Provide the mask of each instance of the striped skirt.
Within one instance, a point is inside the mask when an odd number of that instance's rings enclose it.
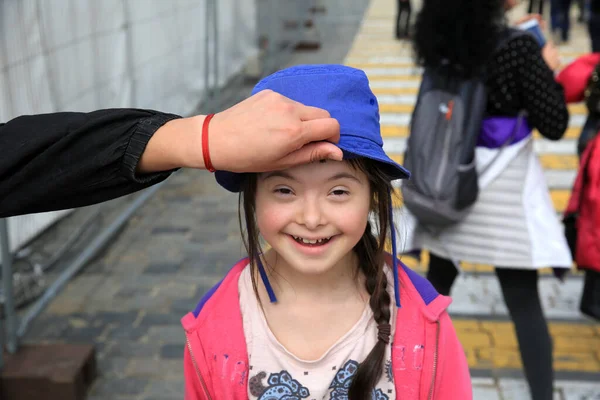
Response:
[[[459,261],[525,269],[536,269],[550,266],[570,268],[572,263],[570,253],[564,236],[563,227],[553,207],[543,171],[538,159],[533,150],[533,142],[529,141],[518,149],[492,180],[480,190],[479,197],[468,216],[461,222],[446,229],[441,233],[435,235],[416,225],[412,226],[413,232],[407,232],[409,240],[406,246],[398,247],[408,249],[425,248],[439,256]],[[400,234],[404,230],[411,231],[410,215],[404,209],[400,218]],[[401,221],[408,222],[403,230]]]

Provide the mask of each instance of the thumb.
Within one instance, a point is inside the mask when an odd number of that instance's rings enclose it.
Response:
[[[334,144],[327,142],[314,142],[303,146],[303,147],[287,155],[279,161],[280,167],[285,168],[289,167],[326,159],[341,161],[343,157],[342,150]]]

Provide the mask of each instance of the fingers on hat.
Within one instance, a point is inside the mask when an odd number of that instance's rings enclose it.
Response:
[[[329,141],[335,143],[339,142],[340,136],[340,126],[338,120],[331,118],[324,118],[302,122],[302,136],[303,144],[318,141]]]
[[[307,121],[317,119],[330,118],[330,113],[326,110],[321,108],[310,106],[302,105],[301,103],[297,103],[300,105],[298,109],[300,119],[303,121]]]
[[[330,143],[324,142],[317,143],[310,143],[295,151],[287,155],[287,156],[280,160],[279,168],[287,168],[292,166],[299,165],[321,160],[328,159],[341,161],[343,157],[342,151],[336,146]]]

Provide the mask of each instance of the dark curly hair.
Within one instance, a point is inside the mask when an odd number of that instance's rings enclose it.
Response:
[[[448,64],[457,73],[466,77],[470,77],[477,73],[490,57],[499,39],[499,35],[505,28],[504,6],[505,0],[424,0],[422,8],[418,15],[415,28],[414,48],[417,64],[426,67],[437,67]]]

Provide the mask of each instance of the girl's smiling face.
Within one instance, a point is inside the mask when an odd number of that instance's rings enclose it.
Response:
[[[346,162],[327,161],[302,165],[284,170],[260,174],[257,181],[256,200],[256,218],[258,229],[263,237],[282,259],[278,259],[297,272],[309,274],[318,274],[328,271],[341,262],[349,262],[352,250],[361,238],[367,225],[371,202],[371,192],[369,183],[366,175]]]

